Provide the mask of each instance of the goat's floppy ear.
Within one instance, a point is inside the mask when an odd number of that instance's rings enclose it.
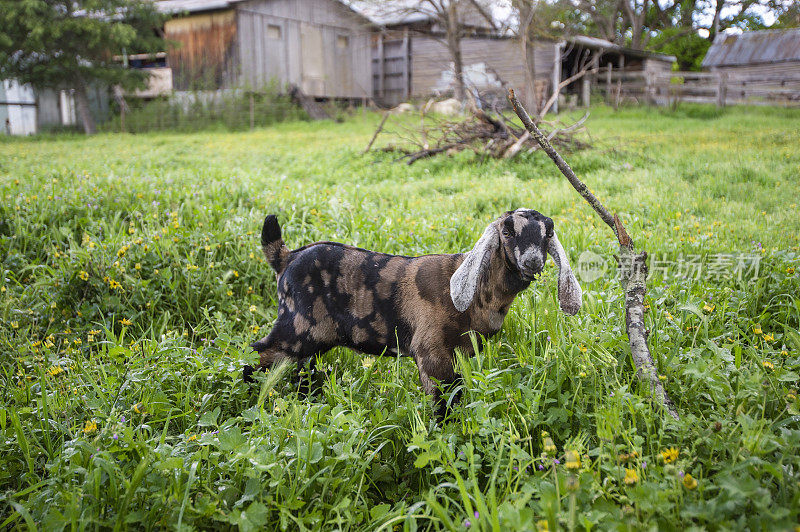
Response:
[[[576,278],[569,265],[569,261],[563,247],[557,236],[554,232],[547,247],[547,251],[550,255],[558,268],[558,304],[563,312],[573,317],[581,308],[581,298],[583,294]]]
[[[493,254],[499,247],[499,235],[497,225],[494,221],[485,230],[482,236],[471,251],[466,254],[463,262],[450,278],[450,294],[455,307],[460,312],[466,311],[475,296],[481,278],[488,268]]]
[[[558,289],[558,297],[561,310],[567,314],[574,315],[580,310],[582,298],[582,291],[574,274],[569,264],[566,254],[555,233],[554,233],[549,242],[547,251],[552,257],[554,261],[559,268]]]

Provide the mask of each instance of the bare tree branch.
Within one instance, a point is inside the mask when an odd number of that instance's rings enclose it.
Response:
[[[603,221],[611,228],[619,242],[618,270],[622,287],[625,294],[626,326],[632,357],[639,377],[647,381],[655,395],[673,418],[679,419],[677,411],[658,377],[653,359],[647,343],[648,332],[644,323],[646,283],[647,275],[646,252],[638,253],[634,252],[634,244],[617,215],[611,216],[605,207],[576,175],[569,166],[550,144],[517,99],[513,90],[508,90],[508,98],[517,115],[533,138],[537,141],[570,183],[598,214]]]

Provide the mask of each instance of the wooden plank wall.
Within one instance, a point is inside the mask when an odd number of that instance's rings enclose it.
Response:
[[[526,102],[531,101],[526,80],[524,56],[517,41],[505,38],[491,38],[470,37],[462,39],[462,54],[464,67],[484,63],[489,71],[494,71],[501,80],[514,88],[521,99]],[[426,97],[435,93],[441,84],[442,74],[450,69],[451,58],[446,45],[430,36],[416,34],[412,40],[412,66],[411,75],[412,95],[418,97]],[[549,96],[555,56],[555,46],[547,41],[536,46],[535,57],[536,78],[538,93],[534,98],[538,101]]]
[[[165,22],[165,38],[169,41],[177,44],[168,50],[167,63],[172,68],[174,89],[178,90],[226,88],[235,85],[237,64],[236,51],[236,43],[237,27],[235,14],[233,9],[219,12],[205,13],[170,19]]]
[[[607,100],[615,106],[624,103],[667,105],[679,102],[710,103],[720,106],[742,104],[795,106],[800,105],[800,67],[794,72],[788,69],[779,74],[750,71],[728,72],[724,71],[708,72],[605,72],[600,75],[597,89],[605,95]]]
[[[251,87],[261,87],[273,81],[283,84],[297,85],[310,96],[344,98],[364,98],[370,96],[372,86],[370,56],[370,28],[366,21],[335,0],[252,0],[238,5],[239,45],[241,61],[241,84]]]
[[[400,31],[376,33],[372,35],[372,72],[373,76],[372,93],[374,100],[384,106],[395,106],[408,99],[411,93],[411,38],[408,30]]]

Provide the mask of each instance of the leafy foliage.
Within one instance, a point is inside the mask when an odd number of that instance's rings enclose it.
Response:
[[[800,507],[800,433],[797,386],[800,363],[798,252],[797,113],[783,109],[730,109],[715,115],[693,106],[678,111],[594,109],[589,124],[596,148],[575,154],[569,161],[608,205],[617,208],[632,233],[662,266],[652,268],[648,320],[654,357],[683,418],[676,422],[661,411],[634,376],[625,334],[620,287],[611,273],[584,284],[584,309],[572,319],[557,312],[555,271],[550,265],[541,279],[515,301],[503,329],[475,359],[459,360],[464,396],[448,424],[435,424],[412,362],[402,357],[366,358],[341,348],[319,357],[328,378],[318,398],[299,397],[285,368],[271,371],[253,389],[240,382],[241,365],[255,361],[247,343],[263,334],[276,316],[275,279],[259,254],[257,233],[265,212],[279,212],[291,247],[326,238],[394,253],[415,254],[464,251],[501,210],[526,204],[552,216],[575,266],[582,250],[590,249],[612,264],[614,241],[541,154],[484,163],[468,153],[407,166],[392,164],[387,154],[359,156],[379,117],[356,118],[341,124],[294,122],[248,133],[152,134],[114,137],[0,140],[0,505],[3,527],[193,528],[292,529],[587,528],[792,528]],[[675,279],[673,267],[679,256],[760,256],[759,271],[740,280],[722,275]]]
[[[163,51],[165,43],[156,33],[162,22],[153,2],[135,0],[0,0],[0,79],[16,78],[21,82],[49,88],[71,88],[84,93],[89,84],[98,83],[104,86],[119,85],[127,89],[144,86],[145,72],[127,68],[121,61],[113,59],[116,54]]]
[[[702,71],[702,61],[711,44],[709,40],[705,39],[690,29],[682,28],[666,28],[649,41],[649,48],[656,52],[674,56],[678,59],[674,66],[676,70],[685,71]]]

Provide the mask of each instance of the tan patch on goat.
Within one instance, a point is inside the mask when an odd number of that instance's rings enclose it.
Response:
[[[308,330],[311,324],[302,314],[296,313],[294,317],[293,323],[294,329],[295,334],[305,334]]]
[[[320,273],[321,278],[324,286],[326,287],[330,286],[332,276],[330,272],[326,270],[321,270]]]
[[[284,302],[286,306],[286,307],[290,312],[294,312],[295,310],[295,305],[294,298],[291,296],[287,296],[284,298]]]
[[[373,310],[373,292],[366,287],[362,286],[355,290],[352,296],[351,311],[355,317],[362,319],[371,314]]]
[[[367,341],[369,337],[367,333],[366,329],[362,328],[358,326],[354,326],[351,335],[353,342],[357,344],[361,344]]]
[[[407,261],[399,257],[392,257],[387,263],[379,272],[379,280],[376,286],[376,294],[380,299],[385,300],[391,297],[392,293],[392,284],[398,281]]]
[[[325,306],[322,297],[316,298],[312,307],[312,316],[316,323],[311,330],[311,335],[316,341],[323,342],[331,342],[335,340],[336,334],[336,327],[335,323],[329,314]]]
[[[379,337],[378,341],[382,343],[386,342],[386,338],[388,331],[387,325],[383,318],[377,317],[370,322],[371,327],[373,328]]]

